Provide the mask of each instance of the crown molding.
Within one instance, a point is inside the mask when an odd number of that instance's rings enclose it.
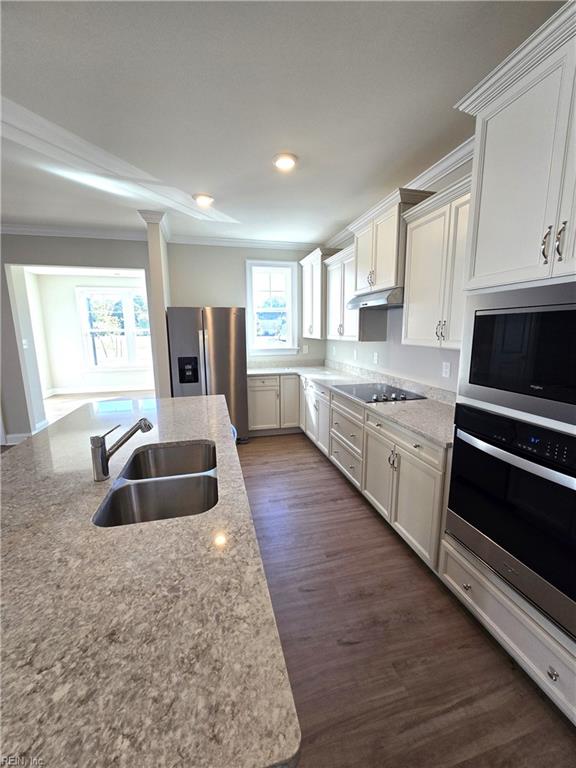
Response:
[[[347,228],[346,228],[333,235],[330,239],[326,241],[325,246],[331,248],[343,248],[348,246],[353,239],[353,233]]]
[[[391,208],[402,203],[413,205],[420,203],[424,198],[434,193],[423,190],[418,190],[406,187],[396,189],[377,205],[370,209],[351,223],[348,228],[355,233],[360,231],[366,227],[369,223]]]
[[[347,246],[328,258],[324,260],[324,264],[329,266],[330,265],[337,264],[354,255],[355,253],[355,248],[353,243]]]
[[[468,114],[475,116],[502,93],[508,89],[534,67],[562,46],[576,34],[576,2],[570,1],[564,5],[498,66],[490,73],[473,89],[456,104],[455,108]]]
[[[303,251],[310,252],[319,246],[315,243],[283,241],[265,240],[248,239],[217,237],[185,236],[173,235],[170,240],[170,244],[228,247],[278,250]]]
[[[474,147],[474,137],[470,137],[434,164],[406,184],[405,189],[417,191],[424,191],[428,187],[436,184],[462,166],[472,160]],[[371,220],[375,218],[397,202],[398,190],[396,190],[384,198],[362,215],[356,219],[343,230],[332,237],[326,244],[330,246],[340,243],[344,243],[350,238],[353,231],[364,226]]]
[[[41,226],[22,224],[14,224],[10,225],[3,225],[1,229],[1,235],[28,236],[61,237],[91,239],[122,240],[144,242],[147,240],[147,234],[145,229],[139,230],[104,230],[95,228],[48,226]]]
[[[410,222],[427,214],[441,207],[450,203],[466,194],[471,192],[471,175],[467,175],[445,189],[439,192],[434,194],[425,200],[409,209],[403,213],[403,217],[406,222]]]

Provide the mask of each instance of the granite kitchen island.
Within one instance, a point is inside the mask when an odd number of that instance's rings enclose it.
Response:
[[[300,730],[224,397],[104,401],[84,406],[2,456],[2,647],[3,727],[2,754],[43,760],[43,765],[227,768],[296,765],[300,741]],[[218,503],[210,510],[199,515],[114,527],[98,527],[90,521],[126,461],[139,445],[197,439],[214,440],[217,455]],[[143,416],[155,424],[152,432],[136,434],[110,461],[111,481],[93,482],[89,438],[121,423],[122,431]]]

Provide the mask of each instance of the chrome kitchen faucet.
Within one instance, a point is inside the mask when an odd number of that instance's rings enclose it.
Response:
[[[109,460],[129,439],[139,431],[146,432],[150,431],[154,426],[147,418],[141,418],[116,441],[112,445],[108,450],[106,447],[106,437],[122,425],[117,425],[109,430],[101,436],[91,436],[90,441],[94,481],[98,482],[109,478]]]

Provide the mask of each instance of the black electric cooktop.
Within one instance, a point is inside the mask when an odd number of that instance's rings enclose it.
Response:
[[[413,400],[426,399],[425,397],[416,393],[394,387],[389,385],[376,383],[363,383],[359,384],[338,385],[333,388],[345,394],[356,398],[366,403],[373,402],[391,402]]]

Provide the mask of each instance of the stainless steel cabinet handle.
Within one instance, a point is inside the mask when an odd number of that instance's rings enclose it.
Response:
[[[377,427],[382,427],[382,423],[378,422],[376,422],[375,425]]]
[[[334,426],[339,426],[339,422],[335,421],[333,422]]]
[[[562,235],[566,228],[567,224],[567,220],[562,222],[562,223],[556,235],[555,242],[555,250],[558,262],[562,262],[563,258],[561,250],[561,243]]]
[[[435,334],[438,341],[440,341],[440,332],[439,334],[440,329],[441,321],[439,320],[436,326],[435,330]]]
[[[443,320],[441,324],[440,331],[440,335],[442,340],[446,340],[445,333],[447,322],[446,320]]]
[[[559,678],[559,674],[553,667],[549,666],[547,672],[548,677],[554,682],[556,682]]]
[[[354,433],[352,433],[348,436],[351,438],[355,438],[356,436],[356,434]]]
[[[354,471],[355,470],[355,466],[353,465],[349,465],[349,470],[350,470]]]
[[[421,444],[417,443],[414,443],[413,446],[413,448],[418,449],[422,447]]]
[[[311,323],[309,326],[309,333],[311,334],[313,330],[313,326]]]
[[[393,467],[393,457],[394,453],[392,450],[388,458],[388,462],[391,467]]]
[[[546,251],[547,241],[552,231],[552,226],[550,224],[542,238],[540,251],[543,259],[543,264],[548,264],[548,257]]]
[[[472,588],[471,584],[467,583],[464,583],[462,586],[465,591],[467,592],[471,590]]]

